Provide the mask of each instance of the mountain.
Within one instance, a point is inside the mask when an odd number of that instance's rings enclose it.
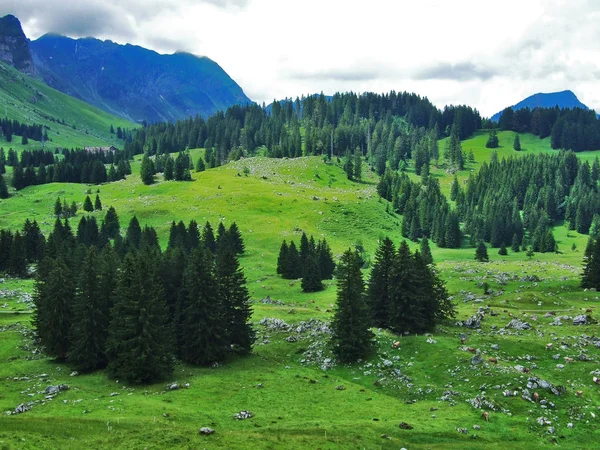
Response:
[[[571,90],[565,90],[565,91],[550,93],[537,93],[510,107],[515,111],[520,109],[527,108],[533,109],[534,107],[550,108],[554,107],[558,105],[561,108],[580,108],[590,110],[587,106],[580,102],[576,95]],[[497,122],[502,114],[502,110],[491,117],[492,121]]]
[[[41,81],[25,75],[6,63],[0,61],[0,115],[26,124],[42,124],[47,133],[48,140],[45,144],[46,148],[65,147],[103,146],[110,145],[123,148],[124,141],[117,139],[115,134],[110,133],[110,127],[126,129],[133,129],[137,125],[109,114],[82,101],[69,96],[48,86]],[[9,143],[4,136],[0,136],[0,147],[20,149],[27,148],[39,148],[41,143],[30,139],[28,145],[22,145],[20,139],[14,139]]]
[[[251,101],[242,90],[217,63],[208,58],[180,52],[170,55],[163,55],[135,45],[124,45],[92,38],[74,39],[54,34],[47,34],[29,43],[37,70],[47,84],[67,94],[83,100],[108,112],[135,122],[173,121],[194,115],[209,116],[232,105]]]
[[[8,15],[0,18],[0,61],[4,62],[14,67],[18,70],[28,75],[33,76],[36,72],[27,39],[23,31],[19,21],[14,15]]]

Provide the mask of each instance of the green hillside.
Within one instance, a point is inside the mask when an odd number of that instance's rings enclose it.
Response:
[[[110,126],[133,129],[136,125],[123,119],[111,115],[81,101],[59,92],[49,87],[40,81],[31,78],[17,71],[4,63],[0,63],[0,117],[6,117],[27,124],[41,124],[49,127],[48,134],[50,142],[46,142],[46,148],[65,147],[76,147],[110,145],[122,147],[122,142],[117,139],[115,134],[110,134]],[[26,146],[22,146],[20,137],[15,136],[9,144],[4,137],[0,137],[0,145],[6,149],[11,148],[18,150],[25,148],[40,148],[40,142],[30,141]]]
[[[490,248],[490,264],[473,261],[474,248],[433,249],[433,255],[458,309],[457,320],[464,321],[482,307],[486,312],[480,331],[445,323],[431,336],[398,337],[376,329],[378,352],[368,361],[323,370],[328,353],[325,334],[315,332],[278,331],[259,322],[264,318],[279,318],[292,325],[311,319],[330,320],[335,300],[335,282],[330,282],[322,293],[302,294],[299,282],[284,280],[275,274],[277,254],[282,239],[299,241],[302,231],[326,238],[337,255],[350,246],[362,244],[371,260],[378,240],[387,235],[399,244],[402,218],[386,211],[388,205],[375,194],[377,176],[367,171],[362,183],[348,181],[340,165],[326,164],[321,158],[271,159],[256,156],[193,175],[193,182],[159,182],[147,187],[139,179],[139,158],[132,166],[133,174],[123,181],[103,185],[55,184],[29,187],[0,202],[0,228],[18,228],[26,218],[36,218],[46,233],[53,226],[53,204],[57,196],[82,204],[87,190],[99,190],[104,206],[115,206],[123,228],[135,213],[142,224],[155,226],[164,247],[172,220],[239,224],[247,249],[241,258],[254,306],[253,320],[260,335],[252,355],[211,369],[179,365],[170,380],[152,386],[132,387],[108,378],[104,372],[70,377],[70,368],[33,353],[27,332],[31,313],[22,293],[33,292],[33,282],[8,279],[0,286],[5,306],[0,312],[0,411],[7,411],[26,401],[39,401],[25,414],[0,416],[0,443],[7,448],[141,448],[404,448],[415,449],[438,448],[551,448],[559,441],[564,448],[588,448],[591,433],[597,433],[600,396],[589,372],[596,370],[600,352],[590,336],[598,335],[598,325],[573,326],[567,318],[562,326],[549,326],[557,315],[573,317],[588,310],[594,315],[599,296],[579,288],[579,273],[587,236],[555,226],[555,235],[562,253],[535,254],[531,260],[522,252],[500,257]],[[522,399],[530,375],[566,388],[560,396],[538,387],[541,403]],[[477,161],[459,175],[465,177],[491,155],[485,147],[486,132],[462,142],[466,151],[472,148]],[[523,153],[551,151],[547,141],[522,135]],[[48,402],[43,395],[45,386],[66,383],[72,388]],[[473,355],[459,340],[460,333],[467,333],[467,346],[480,350],[484,361],[478,365],[469,364]],[[511,133],[500,133],[500,156],[513,154]],[[515,317],[533,324],[530,330],[502,329]],[[481,418],[480,400],[492,406],[490,423]],[[256,416],[244,421],[233,420],[233,414],[247,408]],[[535,420],[545,416],[557,430],[553,436]],[[166,382],[190,383],[189,389],[166,391]],[[198,429],[208,425],[217,431],[213,436],[199,436]],[[437,170],[443,184],[448,186],[452,177]],[[485,296],[481,286],[486,281],[494,293]],[[401,421],[412,425],[412,430],[398,428]],[[546,351],[546,343],[554,343],[555,351]],[[393,341],[400,339],[400,349],[392,349]],[[195,161],[202,150],[191,151]],[[290,335],[299,336],[297,341],[286,341]],[[467,428],[468,434],[459,433],[456,428]]]

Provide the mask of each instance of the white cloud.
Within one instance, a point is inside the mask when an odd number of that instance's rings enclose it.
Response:
[[[595,0],[547,1],[508,0],[490,7],[478,0],[449,1],[339,0],[144,0],[104,0],[72,1],[66,6],[64,0],[4,0],[0,6],[0,14],[13,13],[22,19],[26,33],[33,38],[47,31],[57,31],[77,37],[92,34],[96,37],[141,45],[163,52],[183,50],[210,57],[222,66],[253,100],[269,102],[274,98],[292,97],[316,92],[409,90],[427,96],[439,106],[449,103],[468,103],[487,116],[534,93],[571,89],[588,105],[600,110],[600,92],[597,87],[600,70],[600,5]]]

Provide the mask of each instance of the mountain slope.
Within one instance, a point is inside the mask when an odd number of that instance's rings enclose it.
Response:
[[[28,75],[32,76],[36,73],[29,47],[27,39],[23,31],[19,21],[14,15],[8,15],[0,18],[0,61],[5,62],[20,71]]]
[[[111,41],[101,41],[93,38],[75,39],[57,35],[47,34],[30,43],[36,66],[44,80],[52,87],[83,100],[104,110],[136,122],[172,121],[198,114],[205,117],[235,104],[251,102],[242,90],[217,63],[205,57],[197,57],[188,53],[176,53],[172,55],[162,55],[138,46],[117,44]]]
[[[527,108],[532,109],[536,107],[551,108],[558,105],[561,108],[580,108],[588,110],[589,108],[579,100],[573,92],[569,90],[551,93],[538,93],[528,97],[515,105],[510,107],[515,111],[520,109]],[[492,116],[490,120],[497,122],[502,114],[502,110]]]
[[[132,129],[136,125],[121,118],[113,116],[92,106],[49,87],[41,81],[29,77],[19,72],[5,63],[0,62],[0,116],[28,124],[41,124],[45,126],[50,140],[46,145],[47,148],[104,145],[114,145],[121,148],[123,143],[118,141],[115,135],[110,133],[110,126]],[[17,148],[25,148],[15,138],[11,143],[7,143],[4,137],[0,137],[0,146]],[[30,140],[28,147],[40,148],[40,143]]]

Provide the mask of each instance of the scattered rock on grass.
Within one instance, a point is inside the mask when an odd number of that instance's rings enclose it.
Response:
[[[208,427],[203,427],[199,430],[199,434],[204,435],[210,435],[214,433],[215,432],[212,428]]]

